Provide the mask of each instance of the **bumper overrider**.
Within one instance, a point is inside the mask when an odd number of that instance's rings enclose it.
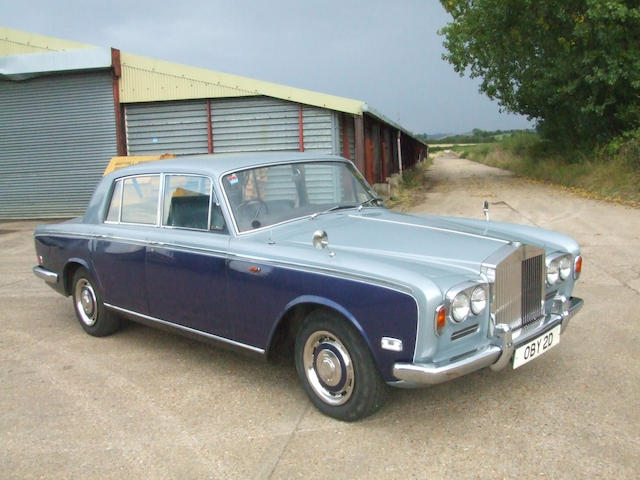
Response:
[[[468,356],[447,362],[431,363],[396,363],[393,368],[393,374],[399,381],[396,386],[411,386],[432,385],[444,382],[486,367],[496,371],[500,370],[510,363],[514,352],[517,347],[555,327],[561,324],[561,332],[565,331],[571,318],[581,309],[584,303],[582,299],[575,297],[555,297],[552,312],[544,317],[539,325],[535,328],[520,334],[514,342],[514,333],[507,324],[499,324],[495,326],[495,334],[490,344],[469,354]]]

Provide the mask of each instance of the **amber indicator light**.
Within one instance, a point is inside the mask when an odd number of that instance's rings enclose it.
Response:
[[[447,313],[446,308],[442,307],[437,311],[436,320],[436,327],[438,331],[442,329],[445,326]]]

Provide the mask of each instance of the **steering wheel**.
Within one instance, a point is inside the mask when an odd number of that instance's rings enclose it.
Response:
[[[251,219],[251,223],[257,219],[261,212],[267,215],[268,211],[267,204],[263,200],[257,199],[252,199],[241,202],[237,207],[238,217],[242,217],[245,215]],[[251,214],[251,209],[254,208],[253,214]]]

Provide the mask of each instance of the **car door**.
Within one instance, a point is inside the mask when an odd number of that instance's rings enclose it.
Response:
[[[106,217],[104,223],[97,227],[92,244],[92,259],[98,282],[103,292],[103,302],[139,314],[148,314],[145,280],[145,263],[147,238],[156,230],[160,181],[160,174],[132,176],[118,179],[113,184]]]
[[[161,320],[229,339],[230,333],[227,322],[226,289],[226,268],[229,235],[213,190],[211,178],[196,175],[166,174],[163,180],[164,187],[161,205],[161,226],[149,242],[146,252],[146,286],[150,316]]]

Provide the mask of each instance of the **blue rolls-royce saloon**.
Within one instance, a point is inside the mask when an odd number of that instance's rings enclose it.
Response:
[[[125,167],[106,175],[98,185],[83,217],[35,229],[35,245],[38,263],[33,272],[62,295],[70,296],[81,327],[93,337],[115,333],[123,318],[166,329],[268,358],[283,355],[292,358],[304,389],[315,406],[329,416],[350,422],[365,417],[380,408],[389,386],[413,387],[440,383],[486,367],[496,370],[520,367],[557,345],[571,318],[584,303],[571,295],[583,263],[578,244],[566,235],[527,226],[469,219],[404,215],[387,209],[351,162],[335,155],[279,154],[191,156]]]

